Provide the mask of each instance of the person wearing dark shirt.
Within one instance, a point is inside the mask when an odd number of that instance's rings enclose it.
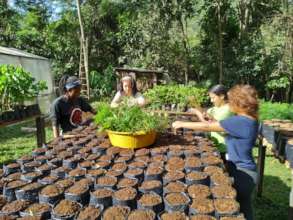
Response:
[[[59,83],[59,89],[62,95],[55,100],[54,101],[51,107],[51,117],[54,137],[58,137],[60,134],[60,128],[61,126],[62,132],[66,132],[70,131],[75,128],[76,128],[83,123],[82,116],[83,112],[90,112],[94,114],[95,112],[89,104],[84,98],[80,97],[81,84],[78,78],[74,76],[66,76],[68,75],[62,77]]]
[[[252,151],[256,141],[258,133],[258,109],[259,105],[257,92],[254,88],[248,85],[237,85],[228,91],[228,101],[230,109],[236,115],[217,122],[189,122],[175,121],[172,125],[174,129],[183,128],[187,128],[202,131],[226,132],[225,142],[227,147],[227,167],[229,175],[234,178],[234,186],[237,192],[237,200],[240,205],[240,210],[245,216],[247,220],[253,220],[253,213],[251,201],[251,196],[257,179],[256,165],[253,158]]]

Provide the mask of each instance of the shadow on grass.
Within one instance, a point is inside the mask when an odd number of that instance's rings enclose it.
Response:
[[[275,176],[265,175],[264,180],[263,193],[261,198],[255,198],[254,202],[255,220],[287,220],[288,218],[289,199],[290,193],[290,188],[279,178]]]

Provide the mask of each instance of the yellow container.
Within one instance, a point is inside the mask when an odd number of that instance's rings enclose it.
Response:
[[[111,143],[114,146],[124,148],[132,149],[144,147],[151,145],[155,142],[156,137],[156,133],[155,131],[147,132],[138,132],[134,133],[128,132],[118,132],[107,130],[108,135]]]

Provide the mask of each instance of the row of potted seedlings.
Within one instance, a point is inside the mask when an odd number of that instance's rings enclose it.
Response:
[[[75,130],[71,134],[78,134],[78,138],[68,139],[57,139],[42,148],[35,149],[31,156],[25,156],[12,163],[3,166],[2,177],[0,181],[3,194],[1,198],[1,216],[7,218],[14,219],[20,216],[24,218],[49,219],[101,219],[105,220],[116,219],[172,219],[200,219],[245,219],[239,213],[239,204],[235,201],[236,193],[232,186],[232,182],[223,169],[223,164],[216,150],[206,138],[194,137],[191,133],[184,136],[174,136],[170,134],[162,135],[154,147],[135,150],[123,149],[112,147],[106,137],[95,137],[95,127],[88,127],[82,130]]]

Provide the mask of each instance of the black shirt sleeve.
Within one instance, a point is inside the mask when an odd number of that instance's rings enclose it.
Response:
[[[87,101],[88,100],[83,99],[85,98],[80,98],[81,108],[82,111],[85,112],[89,112],[94,113],[94,110],[93,109]]]
[[[55,126],[59,126],[60,124],[60,113],[61,115],[60,111],[59,100],[55,100],[52,105],[51,108],[50,118],[52,122],[52,125]]]

